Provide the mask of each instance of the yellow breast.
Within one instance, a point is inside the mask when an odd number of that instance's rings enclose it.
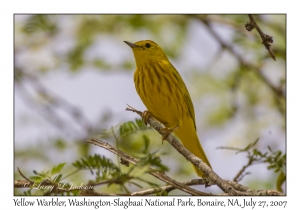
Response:
[[[176,80],[171,72],[166,68],[158,63],[149,63],[149,65],[143,66],[136,69],[134,76],[134,80],[136,89],[141,99],[147,108],[150,113],[159,121],[167,127],[171,128],[181,124],[184,117],[188,114],[185,110],[187,110],[186,105],[184,102],[183,94],[181,93]]]

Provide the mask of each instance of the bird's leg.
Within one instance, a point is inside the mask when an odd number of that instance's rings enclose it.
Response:
[[[176,127],[172,128],[168,128],[164,127],[166,128],[162,128],[158,131],[165,133],[162,135],[162,143],[163,145],[163,141],[167,139],[165,138],[167,138],[169,134],[173,133],[175,129],[176,130],[179,126],[178,124]]]
[[[178,125],[173,128],[169,128],[165,127],[160,129],[159,132],[163,132],[164,134],[162,136],[162,143],[163,145],[163,141],[167,139],[165,138],[167,138],[169,134],[173,133],[175,129],[176,130],[178,127],[179,129],[179,125]],[[153,117],[151,113],[152,112],[150,112],[147,110],[145,110],[142,114],[142,120],[145,124],[146,126],[147,124],[148,119],[150,116]]]
[[[153,115],[147,110],[145,110],[142,114],[142,120],[145,124],[146,126],[147,124],[148,118]]]

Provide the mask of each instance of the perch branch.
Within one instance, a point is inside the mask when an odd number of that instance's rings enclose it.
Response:
[[[229,195],[240,195],[244,196],[263,195],[284,195],[281,193],[276,191],[264,190],[252,190],[239,184],[235,182],[223,180],[208,166],[204,163],[201,159],[194,155],[179,142],[176,138],[171,135],[168,135],[165,140],[169,142],[173,147],[189,161],[201,170],[202,170],[210,184],[215,184],[220,187],[223,191]],[[165,133],[160,123],[153,118],[154,117],[149,116],[146,120],[146,124],[147,123],[156,130],[163,136]],[[136,113],[142,117],[142,112],[137,110],[132,107],[128,105],[126,109],[127,111],[131,111]]]

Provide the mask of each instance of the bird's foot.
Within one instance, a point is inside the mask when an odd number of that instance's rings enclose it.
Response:
[[[167,136],[175,131],[173,130],[175,130],[180,126],[177,125],[176,127],[172,128],[162,128],[158,131],[163,133],[162,136],[162,143],[163,145],[163,141],[167,139],[165,138],[169,137]]]
[[[152,116],[152,114],[147,110],[145,110],[142,114],[142,120],[145,124],[146,126],[147,124],[147,122],[150,116]]]

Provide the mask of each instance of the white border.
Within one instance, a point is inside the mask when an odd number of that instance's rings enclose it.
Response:
[[[300,89],[299,66],[298,62],[299,58],[299,6],[292,1],[278,2],[272,0],[256,1],[217,1],[213,0],[207,1],[162,1],[155,0],[149,1],[117,1],[113,0],[107,1],[91,1],[87,0],[79,2],[71,1],[38,1],[34,0],[20,1],[12,1],[1,2],[1,16],[0,20],[1,30],[1,40],[0,38],[1,54],[0,86],[1,106],[0,112],[1,120],[1,167],[1,177],[2,181],[1,186],[1,206],[6,207],[13,207],[13,154],[13,35],[13,14],[18,13],[118,13],[222,13],[287,13],[287,87],[287,148],[288,152],[287,157],[288,162],[287,169],[288,183],[287,190],[288,196],[277,198],[280,200],[289,200],[286,209],[297,209],[298,194],[296,190],[299,185],[297,179],[299,171],[299,136],[299,132]],[[270,198],[264,197],[263,200],[274,200],[275,198]],[[227,198],[218,198],[226,200]]]

